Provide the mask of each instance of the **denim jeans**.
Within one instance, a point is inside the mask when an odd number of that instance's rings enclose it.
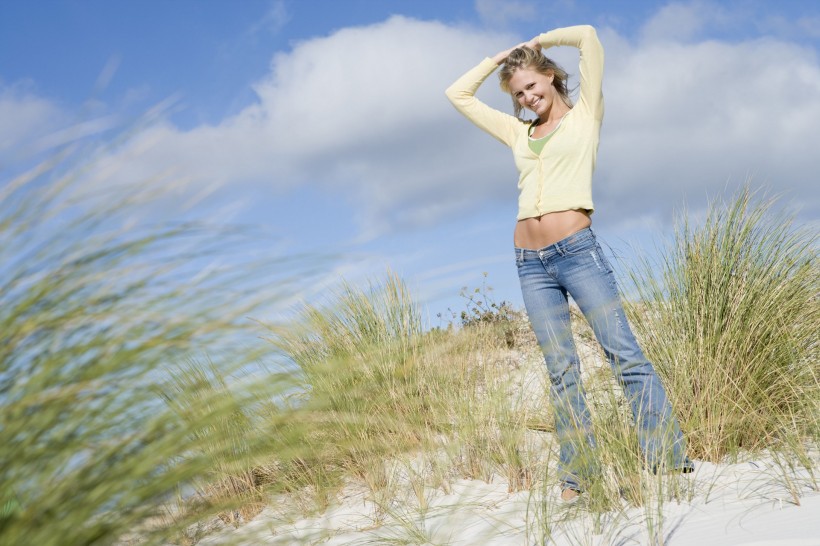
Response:
[[[550,397],[555,416],[556,432],[560,449],[559,472],[563,488],[583,489],[585,483],[598,471],[590,450],[596,445],[592,433],[590,416],[581,382],[579,360],[571,334],[568,295],[572,297],[589,323],[630,403],[645,464],[653,470],[663,467],[683,468],[691,465],[685,455],[685,442],[663,387],[652,365],[643,354],[627,322],[620,300],[612,268],[602,251],[591,228],[586,228],[550,246],[535,250],[516,248],[516,262],[524,301],[531,325],[544,355],[550,382]]]

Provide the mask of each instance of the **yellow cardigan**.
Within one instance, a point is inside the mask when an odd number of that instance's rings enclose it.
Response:
[[[604,110],[602,88],[604,53],[594,27],[583,25],[552,30],[538,37],[543,48],[562,45],[577,46],[580,51],[580,90],[578,99],[539,154],[532,151],[528,145],[529,129],[533,123],[493,109],[474,97],[480,85],[499,66],[489,57],[462,76],[446,90],[446,95],[455,107],[476,125],[512,149],[519,174],[519,205],[518,220],[539,216],[551,212],[578,209],[593,211],[591,183],[596,161],[600,130]]]

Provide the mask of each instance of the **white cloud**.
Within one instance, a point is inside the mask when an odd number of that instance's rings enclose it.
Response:
[[[692,38],[703,29],[710,20],[715,17],[716,13],[709,13],[709,20],[704,15],[704,11],[711,12],[717,6],[711,6],[705,2],[697,1],[686,3],[671,3],[664,6],[643,25],[642,31],[643,39],[648,42],[659,41],[685,41]]]
[[[94,117],[90,115],[79,119],[65,111],[60,104],[37,93],[28,82],[22,81],[4,86],[0,81],[0,163],[0,170],[9,177],[30,167],[29,163],[43,153],[48,153],[66,144],[105,132],[118,124],[115,116],[106,115]],[[93,110],[92,105],[86,104],[88,111]]]
[[[816,39],[820,37],[820,16],[803,16],[797,22],[797,27],[808,36]]]
[[[536,6],[535,2],[523,0],[475,0],[475,8],[482,20],[489,25],[502,26],[514,21],[520,21],[533,18],[536,14]]]
[[[753,25],[760,33],[773,35],[787,40],[804,37],[815,40],[820,39],[820,16],[816,15],[803,15],[795,19],[791,19],[781,14],[773,13],[766,13],[749,20],[748,24]]]
[[[483,199],[485,188],[499,183],[475,176],[494,172],[507,181],[514,178],[505,169],[511,162],[502,160],[504,149],[463,122],[444,97],[444,89],[460,74],[484,55],[491,54],[515,40],[507,36],[451,27],[438,23],[395,17],[373,26],[343,29],[329,36],[297,43],[291,51],[274,56],[269,77],[254,86],[258,102],[219,124],[182,131],[167,122],[145,131],[102,162],[96,173],[97,182],[109,184],[112,178],[138,180],[150,178],[152,172],[164,172],[180,184],[203,184],[215,180],[226,185],[250,181],[263,190],[285,189],[304,184],[320,185],[352,198],[361,197],[360,217],[363,230],[370,232],[429,222]],[[498,90],[493,97],[508,104]],[[501,151],[494,159],[488,150]]]
[[[820,161],[812,149],[816,144],[820,119],[820,67],[814,50],[770,38],[736,43],[709,41],[685,45],[668,41],[631,45],[613,36],[609,41],[606,90],[607,110],[599,158],[598,194],[622,202],[625,211],[634,212],[649,207],[661,197],[679,202],[682,193],[699,198],[707,192],[715,195],[727,181],[734,187],[750,176],[755,184],[767,184],[777,191],[786,190],[811,207],[818,206],[813,190]]]
[[[13,161],[19,161],[22,156],[27,156],[40,151],[42,147],[37,141],[50,134],[58,128],[62,128],[66,121],[66,117],[57,105],[47,99],[39,96],[26,86],[21,84],[11,86],[0,86],[0,154],[0,167]]]
[[[283,0],[273,0],[268,10],[248,31],[251,36],[256,36],[260,34],[276,34],[281,31],[290,20],[290,15]]]
[[[280,190],[310,185],[338,198],[358,219],[363,237],[409,227],[433,225],[446,217],[469,213],[498,199],[515,200],[516,175],[509,151],[460,117],[447,102],[442,91],[473,63],[523,38],[395,16],[384,23],[341,30],[329,36],[304,41],[273,57],[270,76],[254,85],[258,101],[220,124],[183,131],[166,122],[147,130],[103,160],[95,174],[99,184],[127,178],[145,180],[159,171],[196,194],[206,188],[229,187],[261,199]],[[706,190],[717,193],[729,179],[740,184],[747,175],[804,196],[806,207],[817,207],[813,177],[820,169],[820,156],[815,151],[820,113],[820,68],[815,50],[772,38],[732,43],[718,40],[692,41],[711,14],[695,5],[672,4],[647,23],[639,41],[630,41],[608,29],[598,29],[607,50],[605,91],[607,108],[595,185],[597,206],[626,215],[665,213],[685,192],[699,198]],[[480,91],[480,97],[499,109],[510,110],[509,100],[499,92],[494,74]],[[577,56],[567,47],[550,53],[577,75]],[[682,32],[661,32],[677,14]]]

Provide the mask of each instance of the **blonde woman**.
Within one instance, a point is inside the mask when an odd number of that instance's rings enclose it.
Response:
[[[594,27],[583,25],[552,30],[480,62],[445,91],[452,104],[477,126],[511,148],[519,174],[519,208],[514,234],[515,257],[526,311],[545,358],[560,449],[559,466],[562,499],[570,501],[579,495],[598,471],[592,459],[587,456],[594,444],[589,413],[580,376],[579,361],[571,334],[568,295],[574,299],[591,326],[631,404],[645,464],[654,471],[665,468],[688,473],[694,468],[685,455],[685,442],[661,382],[637,342],[629,326],[621,304],[613,271],[591,228],[591,216],[594,209],[591,187],[604,111],[602,84],[604,58],[603,49]],[[577,104],[572,104],[567,86],[568,74],[540,50],[563,44],[580,49],[580,88]],[[476,99],[475,94],[482,82],[499,67],[500,86],[512,96],[515,116],[494,109]],[[523,110],[531,111],[536,119],[524,120],[519,117]]]

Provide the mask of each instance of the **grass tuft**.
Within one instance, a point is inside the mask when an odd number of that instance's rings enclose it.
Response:
[[[817,234],[807,229],[794,227],[791,218],[773,212],[773,201],[759,200],[747,189],[727,204],[714,201],[702,226],[692,226],[685,218],[658,266],[647,264],[631,276],[640,303],[630,306],[631,318],[644,348],[663,379],[687,437],[692,457],[715,461],[741,450],[756,450],[772,446],[791,437],[817,437],[820,358],[817,330],[820,319],[820,278],[817,259]]]
[[[2,180],[0,208],[0,407],[0,544],[109,544],[140,528],[145,543],[159,543],[223,508],[211,500],[191,503],[168,520],[164,506],[220,465],[237,458],[227,429],[245,426],[235,421],[238,409],[253,399],[244,393],[229,405],[222,394],[201,397],[195,414],[186,417],[164,404],[157,393],[169,380],[166,371],[190,359],[206,357],[221,365],[221,375],[257,360],[259,351],[242,345],[246,317],[262,303],[252,293],[259,288],[233,269],[214,265],[231,257],[230,248],[245,248],[248,240],[242,230],[194,223],[150,224],[132,220],[145,212],[139,189],[119,188],[118,198],[82,197],[79,179],[83,167],[71,167],[70,158],[57,156],[12,180]],[[280,387],[275,382],[265,387],[272,397]]]
[[[344,495],[362,491],[376,525],[399,527],[372,530],[375,542],[414,543],[433,540],[430,522],[438,516],[435,492],[452,493],[454,479],[504,480],[510,491],[531,491],[528,536],[543,544],[563,535],[578,543],[592,543],[571,523],[586,519],[595,533],[621,537],[629,507],[639,507],[650,543],[662,544],[667,537],[664,502],[690,500],[693,492],[684,477],[653,474],[644,470],[628,408],[585,321],[573,312],[597,445],[588,455],[601,472],[574,506],[560,506],[554,476],[556,453],[542,356],[521,313],[493,301],[486,285],[468,293],[460,328],[425,330],[409,291],[395,274],[362,288],[344,284],[321,304],[304,305],[290,324],[269,327],[269,344],[248,344],[246,318],[262,305],[252,281],[274,278],[252,267],[243,275],[213,264],[245,238],[240,230],[191,224],[134,227],[122,221],[137,201],[128,196],[106,208],[67,195],[73,178],[46,179],[49,164],[4,185],[0,214],[0,256],[5,280],[0,288],[0,538],[4,544],[195,543],[218,521],[238,527],[270,505],[283,513],[281,521],[326,510]],[[790,502],[799,505],[807,474],[817,487],[811,449],[820,430],[817,327],[819,316],[816,234],[797,228],[747,191],[728,204],[714,203],[701,226],[684,223],[660,260],[630,274],[639,299],[627,303],[632,325],[663,380],[687,437],[691,457],[716,461],[738,452],[767,450],[775,464],[774,477]],[[259,363],[272,348],[287,362],[282,373],[265,373]],[[275,276],[283,294],[289,279]]]

